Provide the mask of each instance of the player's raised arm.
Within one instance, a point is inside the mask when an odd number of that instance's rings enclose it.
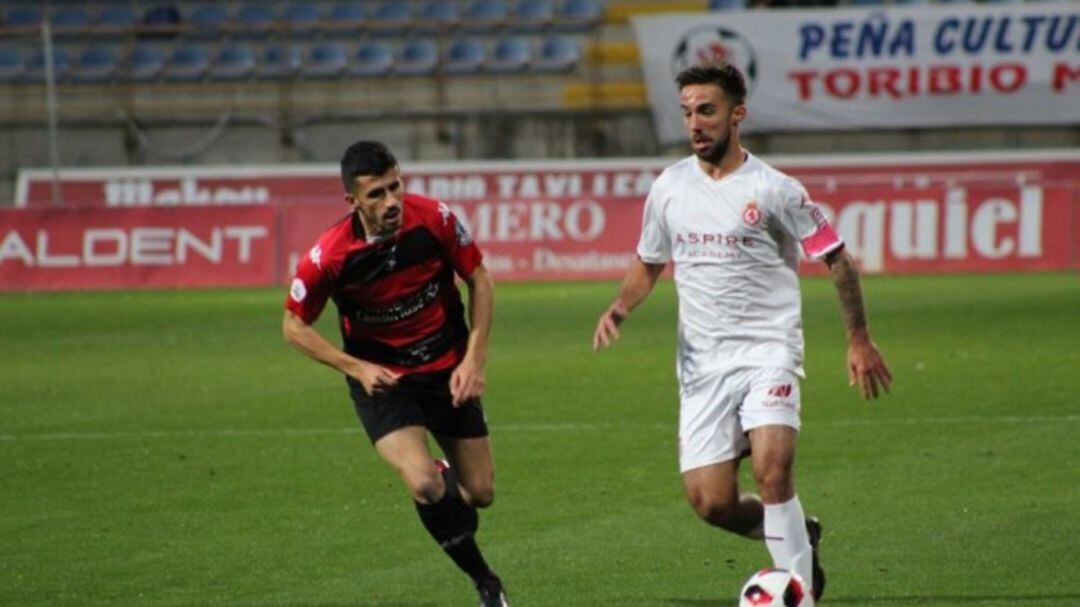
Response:
[[[285,341],[309,357],[354,378],[362,384],[368,394],[374,394],[392,386],[397,383],[400,375],[378,365],[355,358],[332,344],[300,316],[290,310],[285,310],[282,330]]]
[[[839,297],[849,344],[847,359],[849,386],[858,385],[864,399],[877,398],[881,390],[887,393],[893,379],[882,355],[870,336],[861,289],[859,274],[854,261],[844,248],[840,248],[826,257]]]
[[[486,386],[484,374],[493,315],[494,297],[494,284],[490,274],[482,264],[475,268],[472,274],[464,279],[469,293],[470,330],[466,352],[463,359],[451,375],[450,388],[454,406],[458,406],[472,399],[481,397]]]
[[[594,334],[593,345],[595,351],[603,347],[608,347],[619,338],[619,324],[647,297],[654,287],[666,264],[653,264],[644,262],[636,256],[628,269],[617,297],[605,312],[599,318]]]

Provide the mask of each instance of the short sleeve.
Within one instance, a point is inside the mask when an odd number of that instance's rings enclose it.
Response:
[[[636,252],[641,261],[651,264],[664,264],[671,260],[671,243],[665,219],[664,218],[661,197],[654,185],[647,198],[644,207],[641,233]]]
[[[299,260],[284,307],[309,324],[315,323],[326,304],[332,290],[335,277],[325,258],[321,244],[317,244]]]
[[[806,256],[812,259],[820,260],[830,253],[843,246],[843,241],[830,224],[822,211],[811,199],[805,188],[795,179],[788,177],[781,182],[779,197],[779,210],[778,217],[784,230],[799,241]]]
[[[443,203],[439,203],[439,210],[443,217],[441,240],[446,248],[450,260],[457,274],[464,278],[468,278],[483,261],[483,255],[473,238],[467,226]]]

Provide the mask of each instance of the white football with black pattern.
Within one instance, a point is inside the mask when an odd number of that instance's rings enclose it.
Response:
[[[810,595],[809,589],[798,574],[782,569],[763,569],[752,576],[745,584],[740,594],[739,607],[813,607],[813,600]]]

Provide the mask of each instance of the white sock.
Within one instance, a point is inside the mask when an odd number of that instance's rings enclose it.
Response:
[[[783,504],[764,504],[764,531],[766,544],[774,562],[774,567],[793,571],[801,577],[809,589],[812,585],[812,551],[805,525],[805,516],[797,495]]]

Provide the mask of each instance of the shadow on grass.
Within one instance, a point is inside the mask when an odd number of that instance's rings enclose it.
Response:
[[[841,605],[927,605],[985,603],[1001,603],[1005,605],[1014,605],[1032,603],[1041,607],[1053,605],[1080,605],[1080,593],[1049,593],[1045,594],[991,595],[952,596],[948,595],[869,597],[825,597],[825,601],[830,605],[836,604]],[[662,604],[689,607],[734,607],[737,601],[721,602],[709,599],[666,598]]]

